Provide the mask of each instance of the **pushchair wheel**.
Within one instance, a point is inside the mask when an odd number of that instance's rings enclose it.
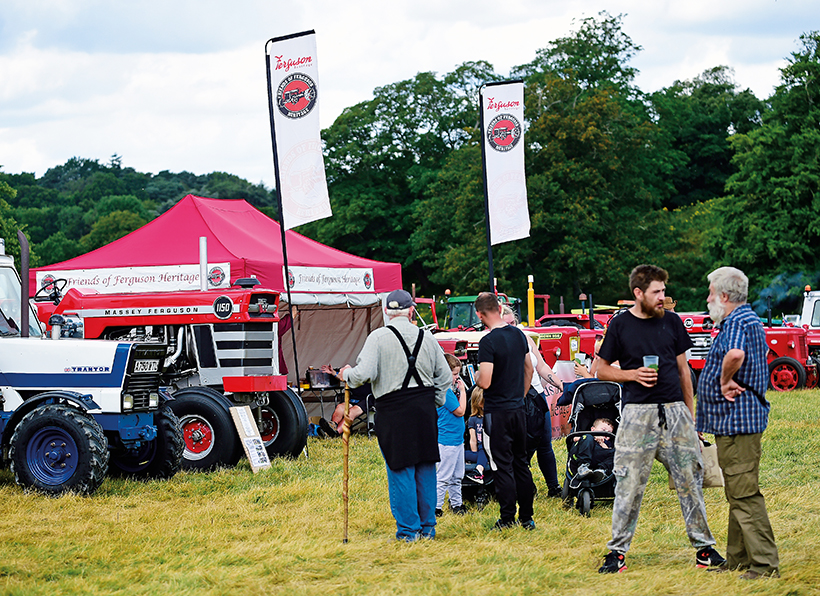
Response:
[[[589,489],[584,489],[579,492],[578,497],[578,508],[581,515],[589,517],[592,506],[592,493]]]
[[[564,508],[568,509],[572,507],[573,505],[574,498],[570,492],[569,479],[565,477],[563,483],[561,495],[562,501]]]

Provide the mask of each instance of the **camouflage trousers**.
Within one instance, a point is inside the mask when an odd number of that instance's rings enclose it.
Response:
[[[668,404],[628,404],[623,407],[620,426],[617,430],[613,472],[617,480],[612,522],[612,539],[606,546],[611,550],[626,554],[636,530],[641,503],[655,458],[665,465],[674,481],[688,536],[693,547],[698,548],[714,545],[715,541],[708,526],[702,490],[703,468],[700,446],[690,411],[682,401]]]

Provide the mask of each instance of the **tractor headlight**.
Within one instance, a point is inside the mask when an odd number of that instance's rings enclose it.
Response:
[[[155,392],[153,392],[149,394],[149,408],[154,408],[158,407],[159,401],[159,394]]]
[[[132,410],[134,406],[134,400],[133,396],[129,394],[125,394],[123,397],[123,410]]]

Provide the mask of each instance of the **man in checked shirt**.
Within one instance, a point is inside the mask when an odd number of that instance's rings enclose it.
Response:
[[[709,274],[709,295],[707,301],[710,317],[721,327],[708,355],[698,386],[697,431],[715,434],[719,463],[724,475],[725,492],[729,505],[729,514],[726,570],[741,569],[746,571],[739,577],[750,580],[779,576],[779,557],[764,500],[759,488],[759,466],[761,454],[761,436],[767,425],[770,404],[765,398],[768,380],[767,347],[764,329],[758,317],[747,304],[748,278],[742,271],[731,267],[722,267]]]

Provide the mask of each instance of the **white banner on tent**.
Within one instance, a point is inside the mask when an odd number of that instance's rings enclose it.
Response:
[[[323,159],[319,117],[319,103],[321,96],[319,89],[315,32],[310,31],[270,40],[270,79],[273,105],[271,109],[279,169],[280,196],[282,202],[284,227],[288,229],[332,215],[328,193]]]
[[[484,87],[481,94],[481,103],[484,143],[485,169],[491,241],[492,245],[528,237],[530,229],[525,175],[523,129],[524,117],[523,82],[517,81],[498,84],[490,84]]]
[[[284,281],[289,285],[292,292],[329,293],[360,292],[372,292],[374,287],[373,268],[338,268],[293,266],[288,268],[288,274]]]
[[[37,289],[50,284],[56,279],[67,279],[65,291],[74,287],[94,290],[103,294],[122,293],[162,292],[200,289],[200,278],[199,263],[189,265],[177,265],[67,270],[52,270],[36,272]],[[208,288],[230,288],[230,263],[208,263]]]

